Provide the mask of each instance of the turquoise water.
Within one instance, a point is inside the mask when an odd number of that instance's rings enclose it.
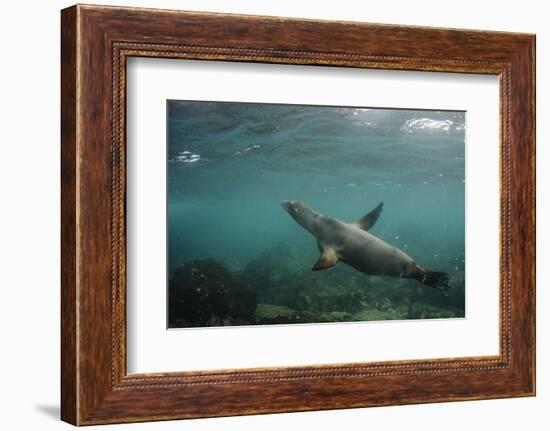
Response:
[[[169,326],[173,327],[459,317],[464,317],[465,177],[465,112],[183,101],[168,101],[168,216]],[[315,238],[295,222],[281,207],[280,202],[287,199],[300,200],[321,213],[349,222],[356,221],[384,201],[384,208],[371,233],[406,252],[421,266],[449,273],[451,290],[441,292],[411,280],[365,275],[340,263],[332,270],[312,273],[311,268],[319,256]],[[247,309],[234,312],[234,307]]]

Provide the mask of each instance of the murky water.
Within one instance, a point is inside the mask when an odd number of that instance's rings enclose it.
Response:
[[[464,317],[465,186],[465,117],[464,112],[208,102],[168,101],[168,170],[169,326],[174,327],[459,317]],[[449,273],[450,290],[442,292],[412,280],[390,277],[368,276],[341,263],[329,271],[312,272],[311,268],[319,256],[315,238],[294,221],[281,207],[280,202],[289,199],[299,200],[321,213],[349,222],[356,221],[384,201],[384,208],[371,233],[407,253],[422,267]]]

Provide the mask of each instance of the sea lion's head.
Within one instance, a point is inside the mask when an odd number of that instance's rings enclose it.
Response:
[[[313,215],[315,212],[304,204],[303,202],[296,200],[285,200],[281,202],[282,207],[296,220],[297,217],[301,217],[309,215]]]
[[[319,214],[304,204],[303,202],[295,200],[285,200],[281,202],[281,205],[286,212],[299,224],[303,227],[311,232],[315,231],[315,228]]]

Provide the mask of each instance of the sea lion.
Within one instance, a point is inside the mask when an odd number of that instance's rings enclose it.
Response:
[[[341,261],[359,271],[369,275],[376,275],[415,279],[419,282],[440,290],[449,289],[447,273],[431,271],[419,266],[409,255],[368,232],[375,224],[382,210],[383,202],[373,210],[358,221],[350,224],[332,217],[322,215],[308,207],[304,203],[294,200],[284,200],[281,205],[295,221],[315,236],[321,255],[311,270],[315,271],[330,269]]]

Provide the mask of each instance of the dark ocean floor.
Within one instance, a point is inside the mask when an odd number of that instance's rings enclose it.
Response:
[[[334,270],[315,272],[310,270],[311,262],[307,264],[294,256],[289,248],[281,243],[250,261],[244,270],[232,271],[222,262],[211,259],[188,261],[175,269],[169,280],[169,328],[278,324],[424,319],[464,317],[464,272],[458,271],[449,274],[451,290],[441,292],[414,281],[388,277],[367,276],[341,263]]]

